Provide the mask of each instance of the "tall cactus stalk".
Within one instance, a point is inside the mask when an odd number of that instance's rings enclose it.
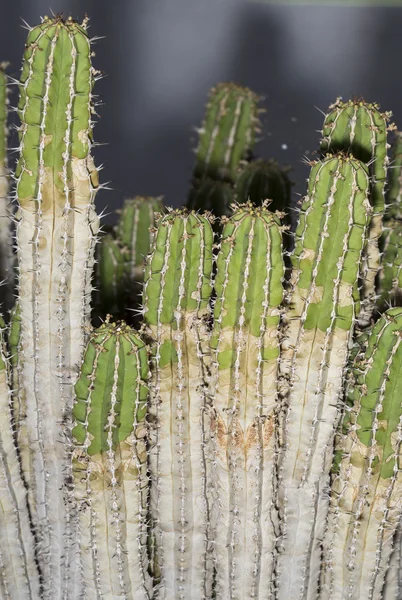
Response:
[[[290,307],[287,313],[288,324],[281,361],[281,368],[285,383],[287,412],[284,428],[285,447],[281,453],[279,464],[280,475],[279,498],[283,530],[278,567],[279,600],[315,598],[320,567],[320,543],[324,530],[329,501],[326,492],[331,464],[334,433],[337,422],[344,373],[356,318],[360,310],[358,281],[371,209],[368,200],[369,179],[365,165],[353,158],[339,153],[312,164],[307,196],[302,205],[296,234],[295,249],[291,258],[293,267],[291,279]]]
[[[151,511],[157,555],[157,567],[162,573],[158,598],[169,600],[203,600],[212,596],[212,566],[209,536],[209,510],[206,487],[206,455],[205,450],[207,430],[204,419],[206,404],[205,386],[208,334],[206,321],[210,311],[213,233],[208,217],[185,211],[171,211],[160,220],[146,270],[143,298],[143,309],[148,331],[153,340],[153,373],[150,397],[150,420]]]
[[[360,317],[361,325],[366,326],[370,321],[376,298],[376,277],[380,267],[380,239],[382,235],[382,224],[385,207],[385,188],[389,159],[387,153],[389,146],[387,142],[387,131],[395,129],[395,125],[389,123],[392,112],[381,113],[377,104],[366,102],[362,100],[351,100],[343,103],[339,97],[334,104],[330,106],[323,125],[321,145],[322,153],[341,151],[350,152],[358,159],[370,166],[371,179],[370,192],[370,201],[373,209],[373,213],[370,224],[369,237],[365,259],[365,266],[363,276],[363,290],[364,300]]]
[[[12,307],[14,278],[13,275],[13,257],[11,240],[9,202],[9,178],[7,164],[7,137],[8,133],[7,122],[8,109],[7,78],[5,71],[8,64],[4,62],[0,64],[0,287],[0,296],[3,305],[3,309],[8,309]]]
[[[27,407],[25,426],[29,443],[29,464],[23,473],[25,480],[29,481],[28,500],[38,538],[37,558],[43,574],[44,598],[67,598],[75,575],[75,526],[71,485],[71,439],[73,386],[85,343],[90,314],[91,278],[98,220],[94,208],[94,198],[98,183],[98,175],[90,154],[92,138],[91,97],[94,75],[91,65],[91,50],[86,31],[86,19],[80,26],[69,17],[65,22],[60,16],[53,19],[45,17],[40,25],[31,29],[28,36],[23,62],[18,110],[21,122],[19,129],[20,157],[16,170],[18,210],[16,216],[16,236],[19,274],[18,291],[21,324],[19,354],[20,403]]]
[[[76,425],[73,430],[74,441],[73,468],[75,491],[79,511],[80,576],[75,583],[75,598],[143,600],[152,598],[152,583],[147,571],[147,525],[146,521],[148,490],[145,436],[146,432],[145,417],[148,392],[147,384],[148,374],[147,350],[144,344],[124,322],[112,323],[106,322],[92,333],[84,357],[79,379],[75,386],[77,400],[73,411]]]
[[[324,542],[324,553],[321,577],[321,599],[342,600],[346,598],[357,600],[364,598],[371,600],[381,597],[385,576],[392,550],[392,539],[402,514],[402,472],[401,468],[402,426],[402,308],[387,310],[376,324],[369,339],[368,346],[363,358],[357,358],[355,365],[355,382],[350,399],[353,405],[346,413],[342,431],[337,440],[337,458],[335,465],[336,474],[332,486],[328,527]]]
[[[282,284],[284,271],[282,253],[281,227],[277,218],[266,209],[265,202],[260,208],[249,204],[239,205],[224,227],[218,256],[215,286],[217,296],[214,308],[214,323],[211,340],[211,349],[213,361],[210,389],[211,403],[211,499],[215,565],[217,573],[216,598],[220,600],[242,600],[246,598],[271,598],[277,518],[274,502],[276,481],[275,458],[277,447],[277,380],[279,360],[279,342],[278,329],[283,291]]]
[[[11,400],[12,380],[10,358],[6,349],[4,337],[5,325],[0,315],[0,470],[0,597],[9,600],[37,600],[40,596],[40,580],[34,554],[34,537],[30,527],[30,518],[26,500],[27,492],[22,479],[16,449],[14,443],[13,419],[11,409]]]

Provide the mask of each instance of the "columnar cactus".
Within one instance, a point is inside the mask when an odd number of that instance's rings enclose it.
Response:
[[[395,308],[387,311],[377,322],[369,339],[367,349],[363,357],[357,356],[354,369],[355,376],[354,385],[349,399],[352,405],[346,413],[342,430],[336,443],[337,457],[335,464],[336,475],[333,481],[327,531],[324,540],[324,551],[321,575],[321,599],[341,600],[347,598],[353,600],[381,598],[385,575],[392,549],[392,538],[402,515],[402,473],[401,466],[402,422],[402,308]]]
[[[35,561],[34,548],[35,541],[31,528],[30,517],[26,500],[27,493],[21,475],[17,453],[14,442],[13,420],[11,409],[11,370],[10,359],[5,344],[4,335],[6,328],[2,317],[0,316],[0,466],[0,594],[1,598],[13,600],[30,600],[39,598],[40,590],[39,572]]]
[[[45,17],[40,25],[29,31],[23,62],[18,110],[21,122],[19,129],[20,156],[16,172],[16,192],[18,203],[16,218],[16,241],[19,266],[18,296],[21,324],[18,358],[19,378],[19,402],[26,405],[26,420],[15,425],[26,428],[30,456],[29,465],[24,464],[23,475],[28,484],[29,505],[38,539],[37,557],[43,576],[45,598],[67,598],[75,567],[75,537],[71,485],[71,434],[72,388],[85,344],[90,315],[91,277],[98,220],[94,207],[94,198],[98,183],[98,175],[90,154],[92,136],[91,95],[94,78],[89,39],[86,32],[86,19],[80,26],[69,17],[65,22],[60,16],[53,19]]]
[[[330,106],[323,125],[321,145],[322,152],[335,152],[341,150],[352,153],[356,158],[369,165],[371,174],[370,199],[373,210],[371,222],[363,276],[364,304],[360,319],[363,327],[369,323],[375,301],[376,291],[375,279],[380,267],[380,250],[379,246],[382,233],[382,222],[385,206],[385,186],[389,159],[387,153],[389,146],[387,142],[387,131],[395,129],[395,125],[389,123],[392,112],[380,113],[378,104],[368,103],[363,100],[356,99],[344,102],[339,98]]]
[[[152,598],[152,583],[147,570],[147,524],[146,520],[148,493],[145,434],[146,430],[145,418],[148,392],[147,382],[148,376],[147,350],[144,343],[124,322],[112,323],[108,321],[92,333],[85,352],[79,378],[75,386],[76,400],[73,411],[75,422],[73,433],[75,445],[73,456],[74,493],[78,504],[80,573],[75,581],[73,597],[138,600]]]
[[[276,478],[275,456],[277,451],[278,419],[277,410],[277,381],[279,361],[279,322],[283,291],[282,284],[284,271],[282,255],[281,227],[278,219],[266,209],[266,202],[259,208],[249,203],[238,206],[224,227],[217,262],[217,272],[215,281],[216,299],[214,307],[214,322],[211,339],[212,373],[209,391],[212,405],[209,409],[211,433],[211,516],[214,557],[216,569],[216,599],[271,598],[275,540],[278,533],[275,502]]]
[[[158,598],[182,600],[211,598],[213,573],[210,552],[209,528],[210,514],[206,486],[206,437],[208,432],[205,423],[206,396],[205,385],[208,340],[207,323],[211,290],[213,232],[208,217],[185,211],[171,211],[160,220],[153,248],[147,263],[143,295],[143,310],[148,333],[153,340],[153,375],[151,383],[149,412],[150,430],[151,512],[154,529],[157,568],[161,576]]]
[[[292,598],[315,598],[320,567],[320,542],[323,534],[328,506],[328,498],[325,492],[332,460],[334,434],[339,412],[339,402],[353,329],[360,309],[358,283],[371,210],[368,199],[369,181],[367,170],[363,164],[352,157],[340,153],[312,163],[306,199],[302,203],[292,259],[290,305],[287,315],[288,327],[282,347],[281,370],[284,381],[285,404],[287,411],[283,434],[285,445],[281,452],[279,463],[279,502],[283,530],[277,569],[280,600]]]
[[[98,265],[97,289],[101,314],[104,315],[110,312],[114,315],[120,316],[124,310],[125,289],[124,272],[125,267],[123,255],[119,243],[110,233],[101,238],[101,240],[97,247]]]

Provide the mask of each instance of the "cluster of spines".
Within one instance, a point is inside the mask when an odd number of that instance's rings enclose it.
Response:
[[[108,320],[92,333],[85,352],[78,381],[75,386],[76,398],[73,411],[75,425],[72,432],[74,440],[73,467],[74,491],[79,517],[78,537],[79,543],[80,577],[76,584],[77,594],[85,593],[85,597],[122,597],[135,600],[152,598],[152,582],[148,573],[147,542],[148,478],[147,473],[146,424],[145,420],[148,394],[148,359],[146,346],[134,331],[123,322],[112,322]]]

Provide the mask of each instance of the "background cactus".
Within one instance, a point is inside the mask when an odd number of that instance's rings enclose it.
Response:
[[[164,209],[159,198],[139,197],[126,201],[116,229],[109,227],[95,258],[100,216],[95,214],[94,197],[99,185],[92,157],[92,87],[95,76],[86,25],[56,16],[29,30],[20,84],[19,159],[16,172],[17,301],[6,324],[0,319],[0,598],[43,600],[135,599],[266,600],[346,599],[399,600],[402,508],[400,495],[401,376],[400,260],[400,137],[397,133],[386,198],[388,114],[363,101],[335,102],[325,119],[320,159],[312,162],[307,194],[300,206],[293,250],[283,249],[281,220],[289,210],[289,179],[273,160],[255,159],[251,151],[259,125],[256,93],[235,84],[218,84],[211,94],[200,139],[187,209]],[[100,279],[96,297],[90,278],[97,259]],[[118,318],[133,312],[138,331]],[[291,254],[290,278],[285,278],[284,258]]]

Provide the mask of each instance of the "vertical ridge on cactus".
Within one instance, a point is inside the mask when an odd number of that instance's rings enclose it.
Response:
[[[342,430],[337,439],[337,459],[334,466],[335,474],[332,489],[327,531],[324,541],[324,553],[321,577],[321,598],[341,599],[347,597],[352,600],[380,598],[386,572],[392,549],[392,539],[402,514],[402,472],[400,468],[400,461],[402,438],[402,308],[389,309],[378,321],[369,338],[367,349],[363,357],[358,355],[354,367],[355,384],[349,399],[353,406],[345,414]]]
[[[30,520],[26,498],[27,493],[21,476],[18,458],[14,442],[14,434],[12,426],[11,399],[11,376],[10,359],[5,345],[4,334],[6,327],[0,314],[0,467],[0,594],[1,598],[13,600],[37,600],[40,596],[40,586],[39,573],[35,562],[34,547],[35,540],[30,527]]]
[[[282,284],[284,271],[282,253],[282,241],[279,220],[267,210],[265,202],[260,208],[248,203],[236,206],[233,216],[227,220],[223,230],[217,262],[217,272],[215,280],[216,299],[214,309],[214,322],[211,340],[212,372],[209,394],[211,398],[211,500],[217,599],[267,598],[271,595],[277,518],[274,504],[275,490],[275,463],[277,427],[277,376],[279,360],[279,309],[283,296]]]
[[[77,597],[113,599],[144,600],[152,597],[152,582],[147,570],[147,528],[146,517],[148,497],[145,434],[145,419],[148,390],[147,384],[148,374],[147,350],[143,341],[123,322],[111,323],[107,321],[92,333],[85,352],[79,378],[75,386],[76,398],[73,412],[75,423],[73,434],[75,445],[73,456],[74,493],[78,503],[79,516],[80,564],[80,583]]]
[[[283,530],[278,567],[278,599],[300,598],[315,598],[320,566],[320,542],[322,538],[329,501],[325,492],[332,460],[333,442],[339,411],[339,398],[355,321],[360,309],[358,282],[371,209],[368,199],[369,180],[366,166],[352,157],[340,153],[312,163],[307,195],[302,204],[299,221],[296,231],[295,248],[291,257],[292,269],[286,337],[282,345],[281,370],[285,385],[284,392],[287,411],[283,433],[285,444],[279,459],[279,501]]]
[[[19,130],[20,156],[16,172],[16,192],[18,203],[16,218],[16,238],[19,267],[18,295],[21,323],[19,358],[21,367],[19,376],[21,393],[25,394],[27,413],[26,423],[30,452],[30,484],[28,490],[28,500],[38,538],[37,556],[43,575],[45,599],[68,598],[76,564],[75,539],[71,482],[71,430],[72,386],[85,344],[90,313],[91,278],[98,220],[94,207],[94,197],[99,180],[90,153],[92,140],[91,97],[94,73],[91,64],[90,44],[85,30],[87,21],[80,25],[69,18],[65,21],[58,16],[53,19],[45,17],[40,25],[29,31],[23,62],[18,110],[21,123]]]
[[[153,370],[149,409],[150,427],[151,512],[156,548],[156,563],[161,575],[158,598],[182,600],[200,600],[212,597],[212,567],[209,534],[209,509],[206,490],[206,429],[204,418],[206,404],[205,385],[208,335],[207,324],[211,287],[213,234],[209,216],[183,210],[171,211],[159,221],[153,246],[147,262],[143,294],[144,314],[147,330],[153,341]]]
[[[365,267],[363,275],[364,305],[360,317],[362,327],[366,326],[370,321],[375,302],[375,280],[380,267],[380,252],[379,245],[382,232],[382,223],[385,206],[385,188],[389,159],[387,153],[389,146],[387,142],[387,131],[395,129],[395,124],[388,124],[392,114],[391,112],[380,113],[378,104],[368,103],[361,99],[355,99],[344,102],[339,98],[330,106],[324,122],[322,132],[321,149],[323,153],[341,151],[350,152],[358,159],[370,166],[371,179],[370,192],[370,201],[373,208],[373,214],[371,219],[368,243],[365,255]]]

